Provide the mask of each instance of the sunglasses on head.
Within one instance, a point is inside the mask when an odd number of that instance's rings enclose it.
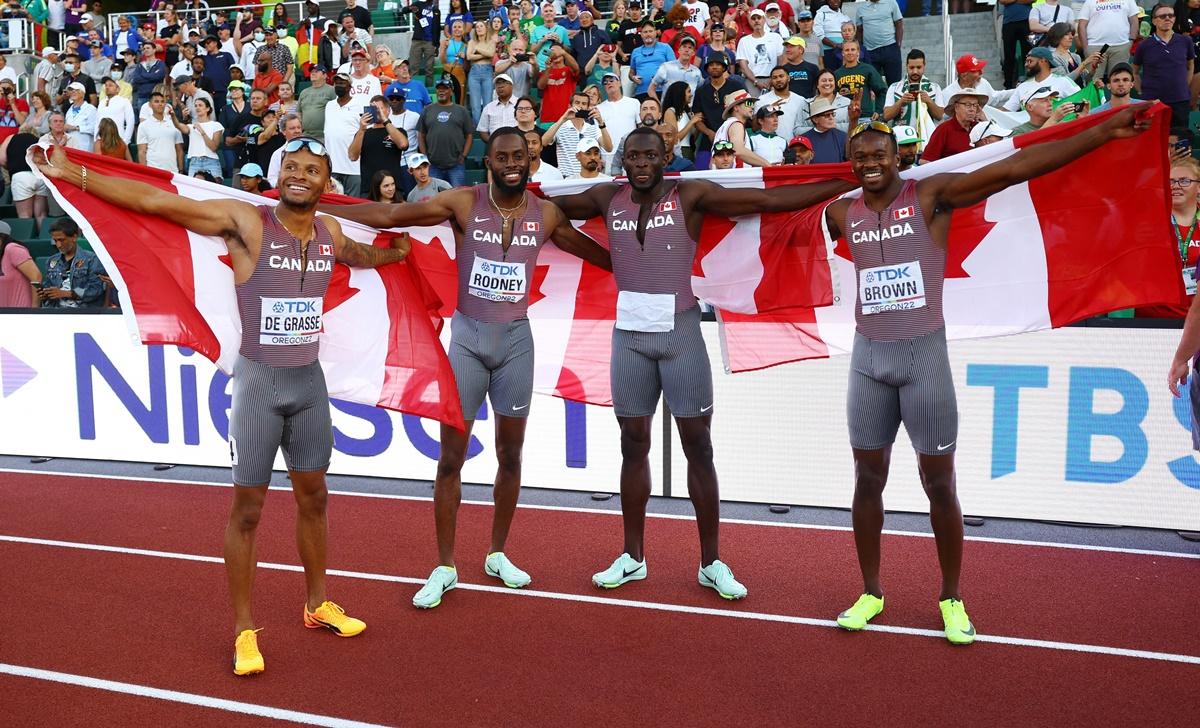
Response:
[[[317,156],[329,157],[325,147],[321,142],[315,139],[307,137],[299,137],[284,143],[283,150],[284,154],[296,152],[306,147],[308,151]]]
[[[884,123],[873,120],[858,124],[851,132],[848,138],[851,139],[868,130],[868,129],[888,134],[893,134],[892,129]]]

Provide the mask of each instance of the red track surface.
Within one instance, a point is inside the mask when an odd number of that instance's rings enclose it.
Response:
[[[221,565],[1,542],[4,591],[21,606],[0,631],[1,662],[363,721],[420,726],[534,725],[823,725],[1069,725],[1182,724],[1200,702],[1200,666],[998,644],[954,648],[935,638],[879,633],[848,634],[827,628],[459,590],[429,613],[408,605],[416,586],[331,576],[330,595],[371,625],[359,638],[341,639],[301,628],[302,575],[260,569],[256,587],[256,616],[268,671],[247,681],[229,673],[232,634]],[[750,590],[749,599],[730,605],[696,584],[697,551],[694,522],[651,518],[647,546],[650,578],[603,594],[590,587],[590,573],[606,566],[620,547],[620,519],[610,515],[521,509],[507,551],[542,591],[827,619],[852,602],[860,589],[850,533],[730,524],[723,527],[723,556]],[[980,633],[1200,656],[1200,614],[1191,608],[1200,561],[971,541],[966,554],[965,598]],[[229,499],[228,489],[6,473],[0,486],[0,534],[218,556]],[[330,568],[423,578],[435,563],[430,502],[332,496]],[[16,715],[15,725],[122,724],[240,724],[251,719],[229,713],[0,675],[6,721]],[[884,537],[888,606],[879,623],[938,630],[936,557],[929,538]],[[298,564],[293,541],[293,506],[287,493],[271,492],[260,533],[260,561]],[[491,508],[464,505],[459,521],[459,570],[463,582],[494,584],[482,574]]]

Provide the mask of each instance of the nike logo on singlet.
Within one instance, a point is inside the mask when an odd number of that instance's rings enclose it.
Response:
[[[273,250],[275,250],[287,247],[286,244],[279,244],[271,243],[269,247]]]
[[[866,221],[864,220],[857,220],[859,221],[855,221],[851,222],[851,226],[852,228],[856,228],[864,222]]]
[[[477,223],[482,222],[488,221],[491,219],[487,217],[475,217],[474,216],[473,221]]]
[[[706,412],[712,409],[713,408],[713,404],[711,404],[706,407],[701,408],[701,412]]]
[[[617,217],[622,216],[626,213],[626,210],[622,209],[617,209],[619,210],[613,210],[612,213],[613,217]]]

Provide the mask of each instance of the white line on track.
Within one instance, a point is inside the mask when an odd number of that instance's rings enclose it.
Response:
[[[4,663],[0,663],[0,674],[65,684],[184,704],[284,721],[334,728],[380,728],[378,724],[367,723],[255,704],[218,698],[206,695],[181,692],[60,672]]]
[[[965,536],[967,541],[1023,546],[1185,559],[1200,560],[1200,553],[1189,553],[1085,544],[1050,542],[982,536]],[[161,484],[232,488],[232,483],[175,479],[103,475],[58,471],[0,468],[1,472]],[[852,527],[741,519],[722,518],[720,523],[835,532],[852,532]],[[518,508],[536,510],[620,516],[621,510],[557,506],[518,503]],[[432,502],[432,497],[360,492],[329,489],[331,495],[390,500]],[[925,532],[884,529],[882,533],[886,535],[932,539],[934,534]],[[654,513],[648,512],[646,517],[668,520],[695,520],[691,515]],[[462,505],[493,507],[492,501],[463,500]],[[271,491],[291,491],[287,486],[270,486]]]
[[[792,624],[815,627],[836,628],[836,622],[832,620],[770,613],[722,609],[526,589],[510,589],[505,587],[458,582],[458,589],[514,596],[708,616]],[[979,634],[976,641],[1039,649],[1108,655],[1185,664],[1200,665],[1200,656],[1158,652],[1108,646],[1065,642],[998,635]],[[218,564],[224,563],[220,557],[66,541],[15,536],[0,534],[0,542],[53,547]],[[376,573],[329,569],[327,575],[356,579],[417,585],[424,584],[425,579]],[[867,626],[867,631],[940,639],[945,639],[942,631],[880,624]],[[257,568],[302,573],[303,567],[298,565],[260,562]]]

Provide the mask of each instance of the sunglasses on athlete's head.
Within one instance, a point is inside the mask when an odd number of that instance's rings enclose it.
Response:
[[[884,123],[873,120],[858,124],[850,133],[848,138],[851,139],[868,130],[868,129],[888,134],[893,134],[892,129]]]
[[[295,152],[306,147],[308,151],[317,156],[329,157],[326,147],[319,141],[310,137],[298,137],[285,143],[283,147],[283,153],[287,154]]]

